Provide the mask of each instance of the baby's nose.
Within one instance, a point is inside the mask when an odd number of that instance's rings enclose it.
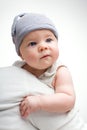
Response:
[[[43,44],[39,46],[39,51],[43,51],[48,49],[48,46],[47,45],[43,45],[46,43]]]

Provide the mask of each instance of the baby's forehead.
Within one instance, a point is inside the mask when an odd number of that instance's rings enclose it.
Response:
[[[54,34],[51,30],[47,29],[37,29],[39,30],[35,30],[33,31],[28,33],[24,38],[24,39],[28,38],[33,39],[39,39],[39,37],[43,37],[41,38],[48,37],[54,37]]]

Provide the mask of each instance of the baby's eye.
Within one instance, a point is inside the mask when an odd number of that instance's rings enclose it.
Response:
[[[53,39],[50,38],[46,39],[46,42],[51,42],[52,40]]]
[[[38,43],[34,42],[30,42],[29,44],[30,46],[34,46]]]

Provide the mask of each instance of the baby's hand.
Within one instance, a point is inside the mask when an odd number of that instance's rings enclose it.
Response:
[[[30,96],[32,95],[25,97],[23,101],[21,102],[20,106],[20,110],[21,116],[25,118],[32,112],[37,111],[35,110],[40,110],[40,97],[37,95]]]

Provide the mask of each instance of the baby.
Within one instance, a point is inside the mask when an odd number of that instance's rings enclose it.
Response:
[[[76,109],[75,104],[75,94],[74,87],[71,75],[69,70],[66,65],[65,65],[59,61],[58,35],[57,30],[52,21],[47,17],[45,15],[33,13],[25,13],[23,14],[17,15],[14,19],[12,27],[12,35],[13,41],[15,45],[17,53],[21,58],[24,61],[15,62],[14,66],[33,78],[32,75],[35,76],[38,81],[38,85],[36,84],[37,87],[33,86],[33,82],[37,81],[33,79],[32,80],[32,85],[28,84],[27,85],[32,92],[25,88],[27,93],[24,97],[20,104],[20,112],[22,117],[25,122],[25,123],[29,123],[35,128],[38,130],[85,130],[87,129],[86,125],[79,116],[78,110]],[[42,87],[44,83],[46,86]],[[43,84],[39,85],[41,84],[39,83],[43,83]],[[32,130],[32,128],[29,129]]]
[[[15,17],[12,28],[12,35],[13,41],[15,45],[17,53],[23,60],[24,61],[19,63],[21,68],[32,74],[36,77],[42,82],[54,90],[54,93],[50,94],[30,94],[29,92],[29,96],[24,97],[24,100],[21,102],[20,107],[21,116],[30,120],[31,120],[32,124],[36,126],[38,129],[43,130],[49,130],[47,129],[54,130],[86,130],[85,125],[81,120],[78,115],[78,112],[75,106],[75,95],[73,83],[71,75],[68,68],[63,64],[59,61],[58,37],[57,29],[56,28],[51,20],[47,17],[41,14],[31,13],[24,13],[26,14],[22,14]],[[33,84],[31,87],[32,87],[33,90]],[[40,88],[38,88],[37,93],[39,89]]]

